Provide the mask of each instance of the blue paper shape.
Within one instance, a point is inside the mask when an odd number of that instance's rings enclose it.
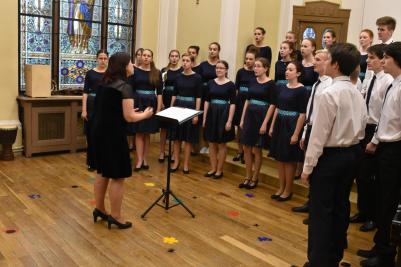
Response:
[[[41,195],[39,194],[29,194],[31,195],[27,195],[32,199],[37,199],[41,198]]]
[[[258,240],[262,242],[265,241],[272,241],[272,239],[268,237],[262,236],[257,238],[259,239]]]
[[[253,198],[255,196],[251,193],[248,193],[244,195],[249,198]]]

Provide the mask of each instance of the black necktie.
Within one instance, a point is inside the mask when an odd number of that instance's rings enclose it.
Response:
[[[318,81],[315,83],[314,90],[311,97],[311,103],[309,111],[307,116],[306,123],[309,123],[310,121],[311,115],[313,111],[314,99],[314,98],[317,88],[321,82],[321,81],[319,78]]]
[[[373,87],[376,79],[376,75],[374,75],[370,83],[367,94],[366,99],[366,103],[368,111],[369,111],[369,103]]]

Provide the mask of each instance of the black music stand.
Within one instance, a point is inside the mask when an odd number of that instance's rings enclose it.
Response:
[[[166,211],[176,206],[180,205],[195,219],[195,214],[179,199],[173,193],[170,188],[171,164],[171,149],[172,145],[171,138],[169,138],[167,162],[167,171],[166,188],[162,190],[162,194],[154,202],[141,216],[143,219],[149,211],[156,205],[161,207],[165,209]],[[204,112],[191,109],[176,107],[171,107],[160,112],[155,115],[159,121],[163,122],[167,125],[168,129],[168,136],[172,137],[173,128],[186,122],[199,115]],[[170,206],[170,195],[176,200],[176,204]],[[165,204],[159,204],[159,202],[164,196],[163,203]]]

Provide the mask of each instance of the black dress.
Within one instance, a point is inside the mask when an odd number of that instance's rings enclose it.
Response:
[[[96,97],[95,110],[94,125],[92,133],[95,143],[95,158],[97,170],[104,177],[113,179],[131,177],[132,171],[126,131],[127,124],[123,116],[122,103],[123,99],[132,99],[133,95],[131,87],[125,81],[119,80],[109,84],[101,85],[99,92]]]
[[[298,143],[291,145],[290,142],[292,136],[295,130],[298,118],[301,113],[305,113],[308,100],[308,93],[306,88],[302,86],[290,89],[285,85],[281,85],[279,91],[277,99],[277,109],[278,113],[273,128],[273,133],[270,146],[270,156],[281,162],[303,162],[303,152],[300,148]],[[302,133],[301,131],[298,141],[301,139]]]
[[[267,146],[268,136],[268,126],[266,130],[266,134],[262,135],[259,132],[261,126],[266,116],[268,109],[270,105],[276,105],[276,87],[275,82],[271,80],[265,83],[260,83],[254,78],[249,85],[248,97],[247,99],[249,102],[244,118],[244,122],[243,129],[240,136],[240,144],[252,147],[264,148]]]
[[[162,79],[160,71],[159,74],[159,78],[160,84],[157,86],[152,85],[150,82],[150,71],[146,71],[139,68],[135,68],[133,75],[129,77],[128,82],[133,88],[134,96],[134,108],[139,108],[139,111],[144,111],[148,107],[152,107],[155,113],[157,109],[157,96],[162,94]],[[134,123],[130,123],[129,130],[132,133],[144,133],[149,134],[158,132],[159,127],[157,119],[153,115],[151,118]]]
[[[310,90],[311,92],[313,84],[318,80],[319,74],[314,71],[314,66],[310,66],[308,67],[304,67],[304,75],[301,82],[309,92]]]
[[[298,50],[295,50],[296,57],[295,60],[301,62],[302,62],[303,58],[301,51],[297,49]],[[278,61],[282,59],[279,51],[278,54],[277,61],[278,59]]]
[[[199,99],[201,97],[202,83],[202,79],[200,75],[195,73],[190,75],[186,75],[182,73],[176,78],[175,83],[174,91],[173,95],[177,97],[173,106],[194,109],[196,109],[196,99]],[[190,143],[195,144],[199,142],[199,126],[201,122],[198,118],[198,122],[195,126],[191,120],[177,126],[173,131],[172,140],[177,140]]]
[[[272,51],[270,47],[269,46],[265,46],[263,47],[257,47],[258,48],[258,53],[255,58],[262,57],[267,59],[269,63],[271,63],[272,57]],[[245,51],[247,52],[250,48],[250,47],[255,46],[254,44],[251,44],[247,46]]]
[[[249,82],[253,79],[255,79],[255,75],[253,70],[247,70],[244,68],[242,68],[238,70],[236,77],[235,85],[236,89],[236,108],[233,121],[233,125],[238,126],[240,122],[244,105],[248,95]]]
[[[235,87],[234,83],[230,81],[226,83],[221,85],[217,84],[215,80],[209,81],[207,86],[208,90],[206,101],[209,102],[209,106],[206,117],[204,135],[204,140],[213,143],[226,143],[231,141],[235,139],[235,134],[234,125],[232,125],[231,129],[228,131],[225,130],[225,126],[228,119],[229,114],[230,104],[235,103]]]
[[[368,54],[362,54],[360,57],[360,71],[359,78],[361,79],[362,83],[364,79],[366,74],[367,68],[367,62]]]
[[[174,87],[175,80],[177,76],[181,74],[183,70],[184,69],[180,68],[176,70],[166,70],[165,68],[161,71],[163,74],[164,78],[162,96],[164,108],[166,108],[170,107],[171,103],[171,99],[173,95]]]
[[[213,65],[211,64],[207,61],[203,61],[199,66],[199,71],[202,78],[203,83],[202,92],[202,105],[203,107],[204,98],[205,100],[208,90],[208,89],[207,85],[209,81],[214,79],[217,77],[216,74],[216,65]]]
[[[201,75],[201,73],[200,64],[194,67],[192,67],[192,70],[196,73],[200,75]]]
[[[285,62],[282,60],[280,60],[275,63],[275,79],[276,84],[281,85],[285,85],[289,82],[286,79],[285,74],[287,66],[290,62]]]
[[[105,73],[99,73],[92,69],[87,72],[85,77],[84,90],[84,94],[87,94],[87,100],[86,104],[87,110],[87,121],[84,121],[84,129],[86,137],[87,143],[87,164],[91,169],[96,169],[94,154],[95,153],[94,146],[91,134],[91,130],[93,126],[93,119],[95,111],[95,98],[98,91],[98,87],[102,81],[103,75]]]

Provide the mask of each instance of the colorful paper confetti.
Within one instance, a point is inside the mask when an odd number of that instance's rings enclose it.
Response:
[[[17,232],[19,230],[12,228],[8,228],[3,230],[4,232],[4,233],[8,234],[12,234]]]
[[[196,196],[191,197],[194,199],[195,199],[199,198]]]
[[[252,226],[259,227],[259,224],[255,224]]]
[[[238,217],[240,214],[240,212],[236,211],[229,211],[228,214],[230,217]]]
[[[272,241],[272,239],[268,237],[262,236],[257,238],[259,239],[258,240],[262,242],[265,241]]]
[[[41,198],[41,195],[39,194],[32,194],[28,195],[29,197],[29,198],[33,199],[37,199]]]
[[[70,187],[74,188],[78,188],[80,186],[76,185],[73,185]]]
[[[96,200],[89,200],[88,203],[93,206],[97,205],[96,204]]]
[[[168,250],[169,253],[174,253],[175,251],[175,249],[171,248],[169,249]]]
[[[164,237],[163,240],[164,243],[169,244],[174,244],[179,242],[176,238],[172,237]]]
[[[249,198],[254,198],[254,195],[252,193],[248,193],[244,195]]]
[[[154,187],[155,185],[155,183],[151,182],[148,182],[144,183],[145,186],[150,187]]]

